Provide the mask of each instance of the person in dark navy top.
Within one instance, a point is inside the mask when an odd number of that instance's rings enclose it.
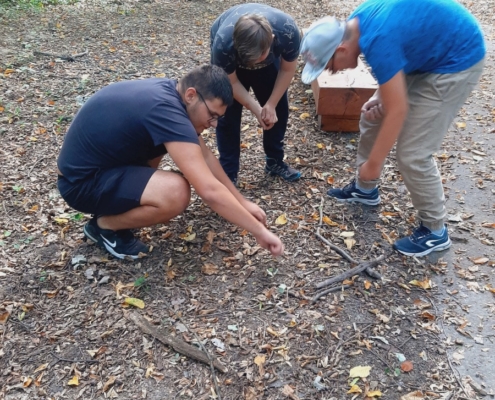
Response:
[[[279,176],[288,181],[294,181],[300,178],[301,173],[284,163],[284,151],[283,144],[288,118],[288,108],[287,89],[295,73],[300,44],[300,32],[292,17],[279,10],[263,4],[249,3],[232,7],[217,18],[210,30],[211,46],[211,60],[212,64],[222,67],[228,75],[233,87],[234,97],[234,104],[227,109],[226,116],[217,126],[216,133],[221,165],[231,180],[236,183],[239,170],[241,117],[243,106],[251,111],[256,117],[263,130],[263,144],[266,157],[265,171],[270,174]],[[257,101],[249,93],[250,88],[254,91]]]
[[[219,67],[207,65],[192,70],[179,81],[167,79],[148,79],[113,83],[94,94],[83,106],[77,114],[66,135],[58,160],[58,187],[62,196],[72,208],[95,216],[84,226],[84,235],[118,258],[130,257],[135,259],[148,252],[149,248],[134,236],[131,229],[165,223],[185,210],[190,202],[190,185],[211,208],[225,218],[251,232],[261,246],[275,255],[283,254],[283,246],[279,238],[266,228],[266,216],[264,211],[241,195],[224,172],[221,166],[200,135],[206,129],[216,126],[233,100],[232,88],[226,73]],[[158,166],[165,152],[169,155],[183,174],[160,170]]]

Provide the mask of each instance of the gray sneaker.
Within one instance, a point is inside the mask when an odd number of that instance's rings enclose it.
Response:
[[[265,172],[272,176],[278,176],[282,177],[285,181],[292,182],[298,180],[301,176],[301,172],[291,167],[285,163],[281,160],[277,160],[268,158],[266,160]]]

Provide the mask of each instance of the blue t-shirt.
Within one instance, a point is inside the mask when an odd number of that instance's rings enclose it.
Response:
[[[274,60],[280,57],[289,62],[296,60],[299,54],[300,44],[300,32],[293,18],[279,10],[263,4],[255,3],[248,3],[232,7],[217,18],[213,24],[210,31],[211,47],[211,63],[224,69],[227,74],[232,74],[239,66],[243,67],[240,62],[236,49],[234,47],[233,36],[234,26],[240,17],[247,14],[257,14],[265,17],[271,25],[274,36],[274,39],[268,57],[261,63],[256,65],[256,69],[272,64]]]
[[[185,105],[176,89],[177,81],[168,79],[155,78],[142,80],[126,81],[111,84],[96,92],[83,106],[78,112],[67,133],[57,162],[59,170],[71,183],[93,176],[99,171],[126,165],[147,165],[147,161],[166,153],[166,142],[187,142],[199,144],[198,136],[188,116]]]
[[[359,45],[379,84],[385,83],[401,70],[406,74],[419,73],[456,73],[467,69],[481,60],[486,52],[482,31],[476,19],[460,4],[453,0],[368,0],[355,9],[349,18],[358,17],[360,33]]]

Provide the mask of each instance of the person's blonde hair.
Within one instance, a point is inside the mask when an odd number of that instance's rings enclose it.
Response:
[[[273,40],[273,35],[271,26],[266,18],[260,15],[254,14],[248,14],[239,18],[234,27],[233,38],[235,48],[243,65],[249,66],[253,65],[258,58],[270,48]]]

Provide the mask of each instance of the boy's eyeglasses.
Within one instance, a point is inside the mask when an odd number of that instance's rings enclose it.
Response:
[[[196,90],[196,92],[199,96],[202,101],[205,105],[210,115],[210,120],[209,118],[208,122],[217,121],[222,119],[226,116],[224,115],[218,115],[210,110],[204,98],[200,92]]]

